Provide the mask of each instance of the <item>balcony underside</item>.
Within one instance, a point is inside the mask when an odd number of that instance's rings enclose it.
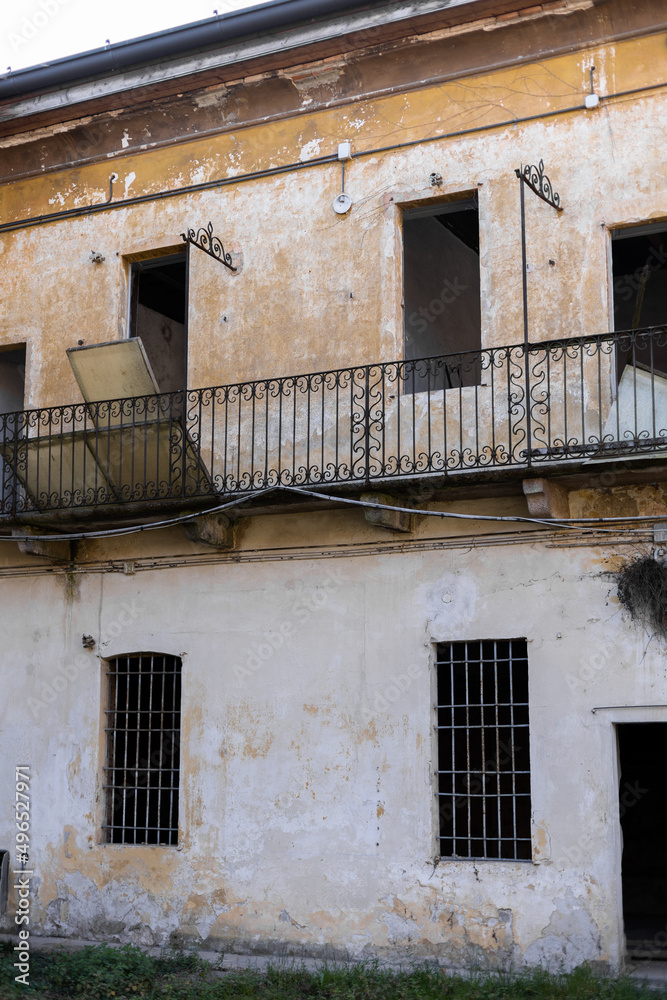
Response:
[[[656,477],[660,465],[667,464],[667,378],[655,365],[667,343],[667,329],[657,328],[413,361],[388,363],[197,390],[19,412],[0,416],[0,455],[2,467],[1,521],[6,525],[47,522],[64,526],[147,520],[239,502],[239,509],[269,509],[313,503],[291,488],[314,490],[334,498],[370,489],[398,492],[413,503],[446,496],[520,492],[521,479],[550,476],[590,482],[613,471],[616,481]]]
[[[189,514],[204,513],[225,503],[225,514],[233,520],[246,516],[344,509],[346,499],[358,499],[369,490],[389,494],[403,505],[418,509],[431,503],[440,504],[462,500],[523,496],[523,480],[547,477],[569,491],[660,483],[667,483],[667,453],[637,458],[620,464],[610,461],[597,464],[593,471],[588,465],[556,463],[539,467],[515,468],[506,470],[473,471],[457,477],[433,474],[334,486],[307,485],[299,488],[315,492],[318,496],[310,497],[282,487],[239,497],[207,497],[132,502],[114,505],[70,507],[3,515],[0,519],[0,534],[28,526],[53,532],[80,532],[149,524]]]

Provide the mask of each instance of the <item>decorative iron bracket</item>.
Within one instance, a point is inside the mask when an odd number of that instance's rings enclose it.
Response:
[[[525,209],[524,186],[528,187],[542,200],[555,209],[559,213],[563,211],[560,196],[554,191],[552,183],[544,171],[544,163],[541,158],[538,165],[530,165],[515,169],[515,173],[520,182],[521,241],[522,253],[523,316],[524,336],[524,344],[528,345],[529,340],[528,329],[527,267]]]
[[[522,259],[522,281],[525,387],[526,423],[526,452],[527,466],[531,467],[533,404],[530,385],[530,353],[529,344],[527,266],[525,209],[524,186],[528,187],[542,200],[559,212],[563,211],[560,196],[554,191],[552,183],[544,171],[544,163],[541,158],[538,165],[530,165],[514,170],[520,182],[521,239]]]
[[[218,237],[213,234],[213,229],[212,222],[209,222],[206,228],[201,228],[196,231],[189,227],[187,234],[181,233],[182,240],[187,243],[197,247],[204,252],[227,267],[231,272],[236,272],[237,268],[232,265],[232,257],[230,253],[225,251],[222,241]]]
[[[544,161],[541,159],[538,166],[531,165],[520,168],[515,171],[517,177],[524,183],[539,197],[559,212],[563,211],[560,197],[553,189],[552,183],[544,171]]]

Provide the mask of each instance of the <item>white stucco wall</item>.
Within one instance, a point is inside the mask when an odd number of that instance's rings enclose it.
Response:
[[[436,957],[447,965],[543,963],[572,966],[585,960],[618,963],[621,945],[619,820],[614,715],[595,706],[664,704],[665,651],[629,621],[613,595],[614,549],[548,545],[514,532],[501,543],[473,545],[424,519],[410,542],[367,525],[358,511],[249,518],[238,553],[222,557],[184,540],[178,530],[113,543],[90,543],[75,575],[31,568],[4,542],[3,631],[2,787],[11,798],[15,764],[30,764],[32,805],[33,933],[159,944],[180,941],[220,948],[316,954]],[[442,861],[435,865],[434,741],[434,644],[440,640],[521,637],[528,638],[534,863]],[[104,686],[100,657],[145,650],[173,653],[184,659],[179,847],[127,847],[101,844]],[[621,713],[622,721],[666,721],[665,708]],[[0,848],[13,845],[12,812],[3,809]],[[132,576],[119,571],[131,551],[137,560]],[[81,634],[94,635],[97,649],[84,652]],[[55,681],[73,663],[75,679]]]

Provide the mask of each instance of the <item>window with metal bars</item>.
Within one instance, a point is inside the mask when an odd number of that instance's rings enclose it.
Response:
[[[178,843],[179,764],[180,740],[181,662],[178,657],[153,652],[120,656],[108,661],[107,756],[105,789],[107,801],[105,831],[107,843],[173,845]]]
[[[436,725],[438,740],[437,794],[439,819],[439,853],[440,857],[497,860],[532,860],[527,642],[525,638],[504,640],[481,640],[437,644],[437,686]]]

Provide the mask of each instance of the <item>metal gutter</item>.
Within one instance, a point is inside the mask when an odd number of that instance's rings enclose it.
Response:
[[[367,30],[389,23],[459,7],[479,4],[481,0],[409,0],[375,3],[362,0],[272,0],[256,7],[210,18],[0,76],[0,101],[48,92],[51,98],[30,109],[12,108],[12,116],[19,117],[142,86],[177,78],[274,53],[283,53],[302,46],[332,39],[348,33]],[[352,16],[341,25],[341,16],[349,12]],[[83,81],[90,82],[82,89]],[[90,86],[97,79],[98,86]]]
[[[352,8],[366,6],[363,0],[273,0],[259,6],[210,18],[84,52],[0,76],[0,98],[48,89],[88,78],[115,73],[128,67],[156,61],[187,52],[222,44],[252,34],[261,34]]]

